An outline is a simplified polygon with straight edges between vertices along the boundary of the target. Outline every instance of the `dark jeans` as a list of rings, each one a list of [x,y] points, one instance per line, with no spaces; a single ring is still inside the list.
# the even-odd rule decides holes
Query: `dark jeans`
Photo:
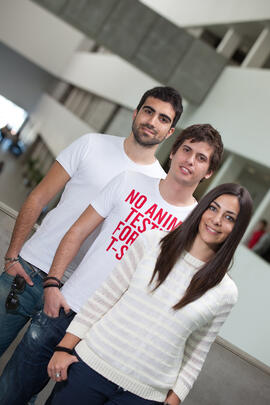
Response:
[[[16,349],[12,357],[5,368],[0,380],[0,405],[24,405],[37,393],[41,391],[48,381],[47,366],[49,361],[52,356],[55,347],[65,334],[67,328],[75,315],[72,310],[66,315],[62,308],[57,318],[51,318],[41,311],[34,316],[31,323],[22,340]]]
[[[95,371],[79,358],[79,362],[73,364],[69,367],[67,380],[56,384],[54,390],[45,405],[72,405],[76,404],[85,405],[153,405],[164,404],[160,402],[144,399],[123,389],[110,381]]]
[[[0,275],[0,357],[3,353],[12,342],[20,331],[30,318],[43,308],[43,297],[42,272],[34,272],[27,262],[20,258],[20,262],[25,270],[31,278],[35,285],[31,286],[27,284],[23,293],[18,295],[20,304],[16,311],[8,312],[5,307],[5,303],[11,287],[14,277],[5,272]]]

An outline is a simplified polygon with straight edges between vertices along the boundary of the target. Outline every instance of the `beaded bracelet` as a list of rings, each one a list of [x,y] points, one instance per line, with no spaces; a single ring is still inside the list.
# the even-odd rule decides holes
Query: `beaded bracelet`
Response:
[[[4,270],[2,270],[6,272],[16,264],[16,262],[14,262],[10,264],[5,268],[4,266]]]
[[[19,260],[18,256],[16,257],[4,257],[4,260],[10,262],[18,262]]]

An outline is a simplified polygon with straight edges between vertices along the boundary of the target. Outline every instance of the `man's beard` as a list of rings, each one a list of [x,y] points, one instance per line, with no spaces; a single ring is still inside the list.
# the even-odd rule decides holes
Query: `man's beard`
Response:
[[[151,125],[145,124],[144,125],[140,124],[140,126],[136,126],[135,120],[134,118],[132,125],[132,132],[137,143],[142,146],[151,148],[153,146],[160,144],[166,138],[166,134],[161,140],[159,137],[154,137],[156,136],[150,137],[148,136],[143,134],[143,129],[144,127],[149,129],[149,130],[153,131],[153,135],[157,134],[156,133],[156,132]]]

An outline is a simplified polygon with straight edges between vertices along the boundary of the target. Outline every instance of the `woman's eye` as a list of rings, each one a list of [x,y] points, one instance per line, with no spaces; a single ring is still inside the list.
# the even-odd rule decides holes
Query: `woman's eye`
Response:
[[[229,215],[227,215],[226,218],[231,222],[235,222],[235,219]]]
[[[209,208],[209,210],[214,211],[216,210],[216,207],[212,205],[210,205]]]

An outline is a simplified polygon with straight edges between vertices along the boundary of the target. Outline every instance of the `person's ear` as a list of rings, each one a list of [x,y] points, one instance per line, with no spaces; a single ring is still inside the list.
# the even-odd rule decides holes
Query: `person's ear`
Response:
[[[173,126],[172,129],[171,127],[167,134],[165,139],[167,139],[174,133],[175,129]]]
[[[212,170],[208,172],[204,177],[206,179],[208,179],[212,176],[213,172]]]
[[[134,120],[136,118],[138,110],[137,112],[137,109],[135,109],[132,116],[132,120]]]

